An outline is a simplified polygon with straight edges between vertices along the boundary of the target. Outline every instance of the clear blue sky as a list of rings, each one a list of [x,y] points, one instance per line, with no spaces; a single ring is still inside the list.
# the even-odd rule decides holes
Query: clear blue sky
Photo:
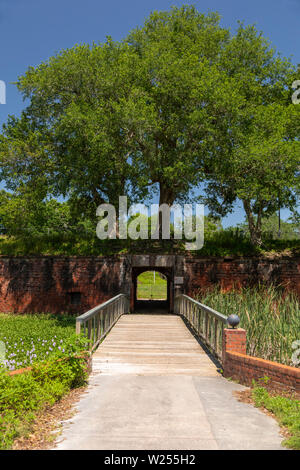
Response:
[[[204,0],[199,1],[133,0],[0,0],[0,79],[7,83],[7,105],[0,105],[0,127],[9,114],[19,114],[25,105],[13,82],[31,66],[35,66],[60,50],[71,47],[77,43],[103,42],[107,34],[120,41],[132,28],[142,24],[152,10],[167,10],[173,5],[194,4],[200,12],[217,11],[222,15],[222,24],[234,30],[238,20],[242,20],[247,24],[255,24],[282,55],[290,57],[295,64],[300,63],[300,43],[299,38],[300,0]],[[236,210],[223,221],[224,226],[233,225],[244,218],[244,212],[237,206]],[[289,214],[284,210],[282,215],[285,217]]]

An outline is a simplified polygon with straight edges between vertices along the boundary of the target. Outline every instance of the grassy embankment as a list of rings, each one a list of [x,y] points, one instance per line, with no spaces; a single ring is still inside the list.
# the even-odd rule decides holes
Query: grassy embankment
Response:
[[[101,256],[126,253],[143,253],[147,252],[160,253],[186,253],[184,240],[165,240],[161,241],[149,240],[99,240],[94,232],[84,234],[56,232],[49,234],[29,234],[21,236],[0,236],[0,255],[7,256],[37,255],[94,256]],[[279,256],[295,256],[300,255],[300,240],[274,239],[264,237],[262,247],[254,247],[250,244],[249,237],[237,229],[226,229],[210,233],[205,231],[204,247],[200,250],[188,252],[196,256]]]

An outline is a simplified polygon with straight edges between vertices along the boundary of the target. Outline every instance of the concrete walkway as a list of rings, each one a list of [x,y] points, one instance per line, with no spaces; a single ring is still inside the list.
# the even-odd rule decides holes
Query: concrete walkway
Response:
[[[191,334],[179,317],[172,315],[126,315],[121,318],[93,356],[93,370],[87,391],[76,406],[77,412],[74,417],[63,423],[63,431],[57,443],[56,449],[152,450],[241,449],[280,449],[281,438],[278,425],[274,420],[249,404],[239,403],[233,396],[233,390],[243,390],[244,387],[228,381],[220,375],[215,364]]]

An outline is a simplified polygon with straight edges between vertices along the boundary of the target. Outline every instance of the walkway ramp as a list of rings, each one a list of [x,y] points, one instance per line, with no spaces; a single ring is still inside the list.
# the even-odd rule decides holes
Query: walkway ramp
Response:
[[[178,375],[183,374],[188,375],[214,377],[219,375],[217,368],[214,363],[190,332],[180,317],[175,315],[148,315],[123,315],[95,353],[93,357],[93,370],[104,375],[134,374],[141,375]]]

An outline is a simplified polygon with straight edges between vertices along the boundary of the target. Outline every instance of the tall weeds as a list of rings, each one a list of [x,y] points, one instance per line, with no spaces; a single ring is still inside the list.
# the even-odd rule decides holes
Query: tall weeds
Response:
[[[293,351],[292,346],[293,341],[300,339],[300,304],[299,299],[296,294],[285,292],[279,287],[262,285],[252,288],[244,288],[240,290],[235,289],[224,293],[218,287],[204,292],[199,291],[197,297],[201,302],[228,316],[231,314],[238,314],[241,320],[240,327],[247,331],[247,354],[288,365],[294,366],[291,359]]]

